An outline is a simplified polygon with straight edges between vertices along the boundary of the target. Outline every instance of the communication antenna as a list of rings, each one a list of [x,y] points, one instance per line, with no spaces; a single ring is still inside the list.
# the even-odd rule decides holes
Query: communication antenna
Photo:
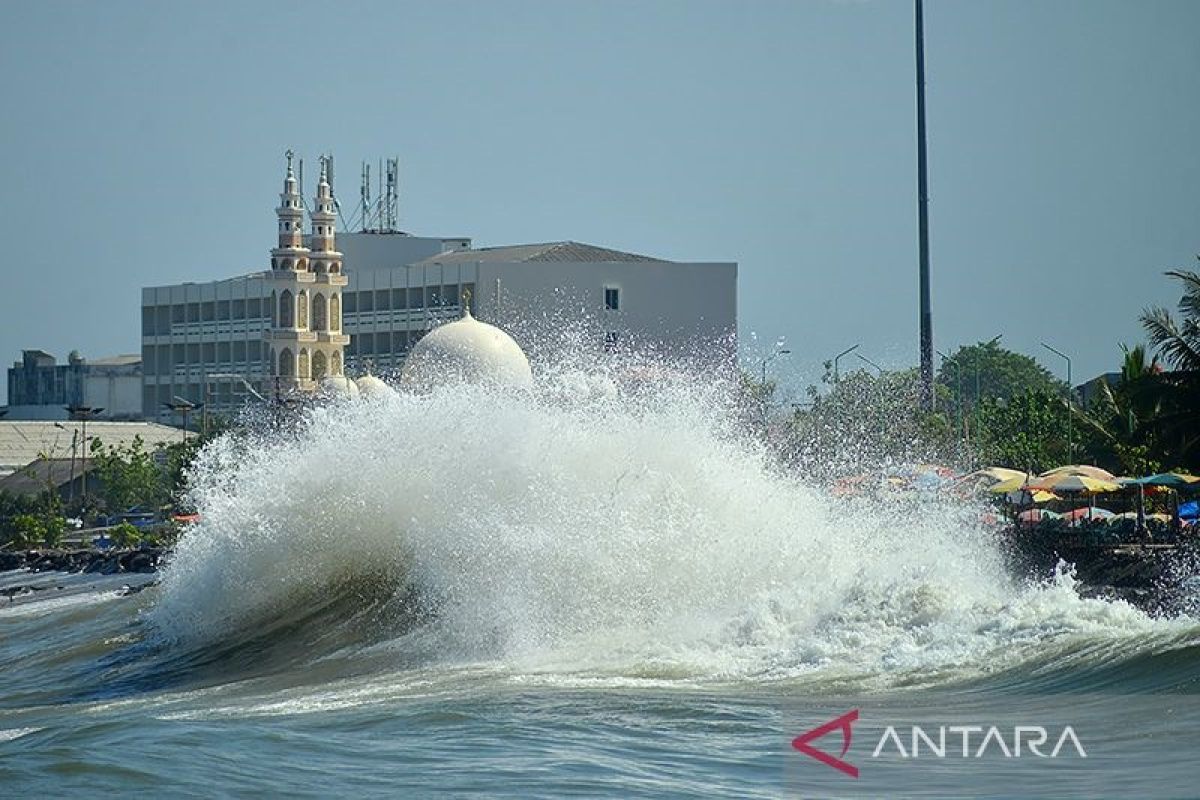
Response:
[[[385,203],[386,220],[385,224],[389,232],[394,232],[398,226],[398,180],[399,158],[392,158],[387,161],[387,185]]]
[[[370,167],[368,163],[364,161],[361,166],[360,185],[360,202],[358,212],[361,232],[367,232],[370,230],[370,211],[371,203],[370,180]]]

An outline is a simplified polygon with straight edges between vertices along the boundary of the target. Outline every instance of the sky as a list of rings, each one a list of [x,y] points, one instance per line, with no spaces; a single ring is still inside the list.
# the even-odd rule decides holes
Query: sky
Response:
[[[95,357],[140,350],[140,287],[220,278],[268,266],[285,149],[293,148],[314,166],[319,152],[335,153],[340,196],[356,199],[358,163],[394,156],[401,159],[401,228],[422,236],[471,236],[478,246],[570,239],[678,260],[739,262],[739,336],[750,363],[782,338],[791,353],[770,365],[786,387],[818,379],[823,361],[850,345],[887,368],[913,365],[918,357],[913,21],[909,0],[677,0],[282,3],[50,2],[10,5],[0,35],[4,120],[0,127],[0,208],[8,266],[0,298],[0,358],[12,362],[28,347]],[[1075,382],[1118,367],[1121,344],[1143,341],[1137,315],[1148,305],[1174,305],[1180,290],[1162,271],[1200,265],[1200,2],[925,0],[932,285],[935,346],[944,351],[1003,334],[1002,345],[1033,355],[1064,378],[1065,362],[1040,348],[1043,341],[1072,356]]]

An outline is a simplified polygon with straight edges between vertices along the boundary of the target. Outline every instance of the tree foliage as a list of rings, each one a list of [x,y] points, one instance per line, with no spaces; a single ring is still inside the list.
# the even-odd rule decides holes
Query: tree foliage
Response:
[[[936,376],[937,383],[944,388],[950,404],[950,410],[956,414],[976,408],[983,398],[1008,399],[1030,391],[1065,392],[1065,384],[1057,379],[1035,359],[1030,356],[1005,349],[995,340],[961,347],[944,360]]]
[[[98,438],[92,440],[90,458],[95,466],[94,471],[99,479],[104,502],[110,512],[124,511],[133,507],[158,508],[168,499],[164,469],[146,449],[140,437],[135,437],[131,443],[105,446]]]

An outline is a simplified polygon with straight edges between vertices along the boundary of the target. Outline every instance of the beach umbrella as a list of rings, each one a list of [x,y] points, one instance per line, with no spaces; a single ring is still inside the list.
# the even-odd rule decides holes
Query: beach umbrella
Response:
[[[1042,473],[1039,477],[1045,478],[1062,475],[1085,477],[1110,482],[1114,481],[1116,476],[1106,470],[1095,466],[1087,465],[1065,465]]]
[[[1067,494],[1082,493],[1091,494],[1113,492],[1119,491],[1122,486],[1110,480],[1103,480],[1080,475],[1059,474],[1048,476],[1042,476],[1030,482],[1026,488],[1049,491],[1059,494]]]
[[[1175,488],[1187,487],[1200,482],[1200,477],[1198,477],[1183,473],[1170,472],[1157,474],[1132,480],[1131,483],[1143,486],[1151,486]]]
[[[1031,482],[1037,479],[1026,473],[1017,473],[1016,475],[1000,481],[989,488],[989,492],[1000,494],[1023,490]]]
[[[1021,489],[1006,493],[1006,499],[1015,505],[1025,505],[1045,503],[1061,499],[1057,494],[1042,490],[1036,490],[1030,491]]]
[[[986,467],[962,476],[955,481],[956,485],[969,484],[980,488],[989,487],[1006,480],[1026,476],[1024,472],[1001,467]]]

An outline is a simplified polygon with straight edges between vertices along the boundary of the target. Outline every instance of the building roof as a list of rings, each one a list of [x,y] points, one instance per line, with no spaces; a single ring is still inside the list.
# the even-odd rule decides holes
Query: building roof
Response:
[[[12,473],[0,478],[0,491],[20,495],[39,494],[47,489],[48,484],[57,489],[71,482],[83,473],[83,461],[66,458],[43,459],[39,458]],[[89,461],[86,466],[88,474],[95,470],[95,462]]]
[[[87,363],[90,366],[122,366],[140,364],[142,360],[141,354],[122,354],[118,355],[88,360]]]
[[[665,259],[631,253],[573,241],[554,242],[493,247],[451,251],[433,256],[417,263],[422,264],[449,264],[487,262],[502,262],[506,263],[525,262],[596,263],[654,262],[666,263]]]
[[[73,421],[16,421],[0,420],[0,476],[7,475],[44,456],[56,459],[65,457],[69,460],[74,432],[82,428],[82,423]],[[139,435],[148,450],[153,450],[160,444],[180,441],[183,433],[178,428],[147,422],[88,421],[86,433],[89,439],[97,438],[107,445],[130,444]],[[82,442],[76,452],[82,457]]]

